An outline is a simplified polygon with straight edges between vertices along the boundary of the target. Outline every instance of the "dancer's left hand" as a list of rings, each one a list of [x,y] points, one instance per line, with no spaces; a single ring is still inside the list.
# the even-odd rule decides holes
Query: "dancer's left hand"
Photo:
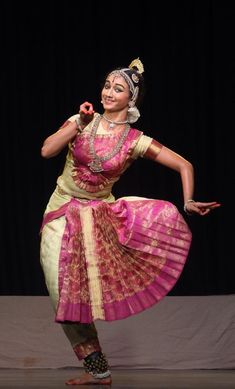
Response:
[[[206,215],[211,211],[221,206],[221,204],[215,201],[211,202],[200,202],[196,201],[194,202],[190,202],[186,203],[186,210],[188,214],[197,214],[201,216],[205,216]]]

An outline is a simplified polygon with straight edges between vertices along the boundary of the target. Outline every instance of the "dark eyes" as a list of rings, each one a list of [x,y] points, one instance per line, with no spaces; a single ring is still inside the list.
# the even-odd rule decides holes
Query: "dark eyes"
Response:
[[[118,93],[123,92],[123,89],[117,86],[115,86],[114,89],[114,91]],[[105,84],[104,87],[104,89],[109,90],[107,89],[111,89],[111,88],[110,84]]]

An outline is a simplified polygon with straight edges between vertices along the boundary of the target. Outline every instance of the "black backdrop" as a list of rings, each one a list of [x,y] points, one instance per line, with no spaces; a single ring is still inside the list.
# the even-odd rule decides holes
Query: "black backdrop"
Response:
[[[233,240],[234,232],[232,213],[233,209],[232,194],[234,179],[232,139],[232,54],[234,50],[233,26],[234,22],[233,7],[224,1],[156,1],[156,11],[149,2],[104,1],[74,2],[33,2],[28,6],[22,2],[2,1],[0,14],[1,42],[1,228],[0,294],[5,295],[47,295],[39,262],[39,230],[44,209],[63,165],[65,151],[58,157],[44,161],[39,154],[43,139],[54,131],[68,117],[77,112],[80,104],[86,100],[93,102],[96,110],[100,110],[100,81],[106,72],[116,66],[126,66],[136,57],[140,57],[145,67],[146,93],[138,128],[189,159],[195,167],[196,181],[195,198],[204,201],[218,200],[223,206],[205,218],[186,217],[193,233],[193,241],[188,260],[177,284],[169,294],[176,295],[230,294],[235,292]],[[116,196],[133,195],[164,199],[174,202],[182,211],[182,196],[181,183],[178,174],[150,161],[139,158],[113,190]]]

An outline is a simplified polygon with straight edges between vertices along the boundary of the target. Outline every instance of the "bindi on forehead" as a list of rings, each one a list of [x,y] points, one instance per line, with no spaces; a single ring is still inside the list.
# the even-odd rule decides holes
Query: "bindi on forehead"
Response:
[[[129,88],[129,87],[127,83],[123,77],[119,75],[114,75],[116,74],[108,76],[107,80],[105,81],[108,82],[113,86],[114,85],[119,85],[123,87],[125,89]]]

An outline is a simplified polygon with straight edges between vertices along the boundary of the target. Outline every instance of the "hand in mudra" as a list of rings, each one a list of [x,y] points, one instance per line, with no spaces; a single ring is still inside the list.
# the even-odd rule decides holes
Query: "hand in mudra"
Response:
[[[186,208],[185,211],[189,214],[197,214],[201,216],[203,216],[207,215],[210,211],[215,209],[221,206],[221,204],[215,201],[213,202],[204,202],[192,201],[188,201],[190,202],[186,202],[185,207]]]
[[[80,105],[80,109],[79,111],[81,124],[85,125],[89,124],[92,120],[94,116],[94,111],[93,106],[92,104],[88,102],[84,102],[84,103]]]

